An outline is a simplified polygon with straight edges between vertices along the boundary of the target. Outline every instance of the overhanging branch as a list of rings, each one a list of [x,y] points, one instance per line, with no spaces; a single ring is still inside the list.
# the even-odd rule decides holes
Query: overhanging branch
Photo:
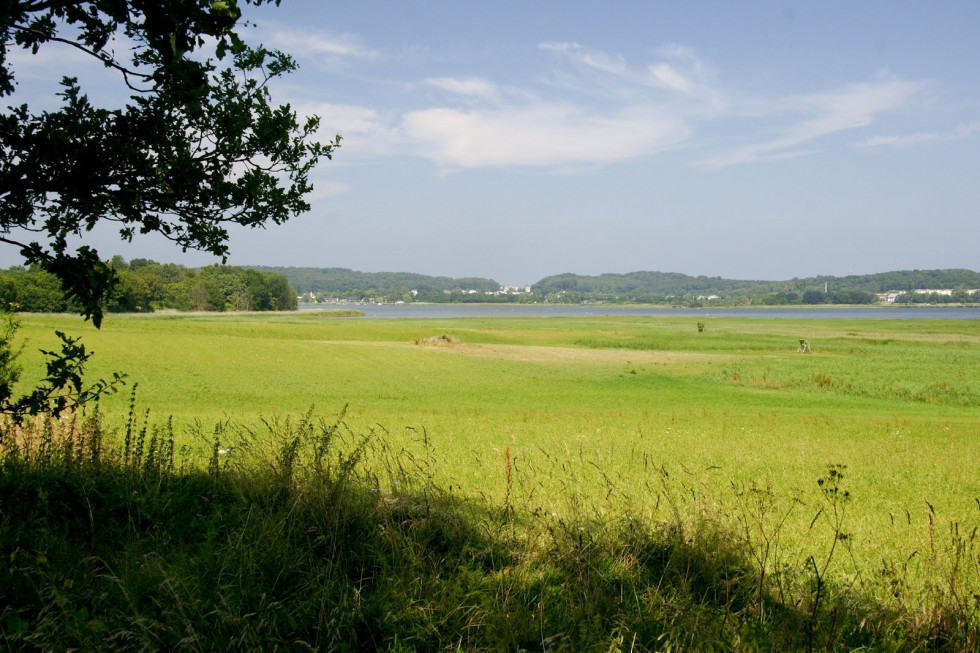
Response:
[[[150,93],[154,89],[139,88],[131,83],[130,76],[146,81],[150,81],[154,78],[148,74],[132,70],[120,64],[112,57],[101,52],[90,49],[75,41],[61,37],[45,34],[36,30],[31,30],[14,24],[12,28],[17,31],[41,36],[46,41],[60,43],[74,48],[100,61],[105,66],[116,70],[122,74],[126,86],[131,90],[138,93]]]

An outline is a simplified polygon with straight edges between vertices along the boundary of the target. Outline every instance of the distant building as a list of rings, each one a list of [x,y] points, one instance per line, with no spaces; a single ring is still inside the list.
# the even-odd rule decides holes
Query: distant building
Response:
[[[893,290],[875,293],[877,298],[880,303],[895,303],[898,297],[909,292],[919,295],[934,295],[950,297],[957,291],[950,289],[917,289],[910,291],[897,291]],[[975,295],[980,293],[979,289],[964,290],[964,292],[971,295]]]

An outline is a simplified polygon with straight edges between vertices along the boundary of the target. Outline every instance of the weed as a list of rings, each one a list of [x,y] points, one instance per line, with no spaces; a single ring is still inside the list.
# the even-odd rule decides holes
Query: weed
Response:
[[[811,377],[811,383],[816,387],[822,389],[827,389],[831,387],[833,383],[830,377],[822,373],[817,373]]]
[[[830,610],[829,620],[820,619],[821,611],[825,604],[831,600],[828,574],[839,546],[850,551],[850,534],[844,530],[846,509],[851,499],[851,493],[843,487],[845,465],[833,464],[828,466],[826,474],[817,479],[817,484],[821,491],[821,503],[810,524],[811,531],[819,523],[824,524],[830,534],[830,544],[818,563],[817,554],[811,554],[806,561],[808,571],[812,574],[812,588],[809,600],[810,610],[805,623],[808,649],[812,651],[818,637],[820,627],[824,626],[826,631],[823,635],[826,647],[830,647],[838,635],[840,610],[842,604],[839,596]],[[840,590],[845,593],[854,581]]]
[[[784,581],[783,572],[788,566],[782,548],[782,539],[786,522],[801,502],[798,498],[782,505],[778,500],[770,484],[742,483],[732,483],[737,510],[735,518],[745,542],[756,564],[757,586],[757,602],[760,622],[765,623],[767,619],[766,608],[766,592],[773,588],[779,601],[785,603],[789,597],[789,591]],[[770,569],[775,573],[770,576]]]

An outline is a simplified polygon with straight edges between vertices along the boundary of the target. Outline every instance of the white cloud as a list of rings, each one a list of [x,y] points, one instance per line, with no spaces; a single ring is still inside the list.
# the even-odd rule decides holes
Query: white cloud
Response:
[[[598,50],[590,49],[573,42],[546,42],[539,44],[539,49],[557,53],[566,57],[579,64],[605,73],[624,77],[628,77],[632,75],[630,68],[622,56],[614,55]]]
[[[712,93],[707,85],[707,68],[692,48],[676,44],[667,45],[659,49],[658,53],[661,60],[651,63],[642,68],[633,68],[623,56],[589,48],[573,42],[546,42],[539,45],[541,50],[557,53],[577,65],[592,71],[617,78],[624,82],[641,87],[651,87],[676,93],[707,95]]]
[[[546,76],[552,85],[569,92],[608,99],[621,104],[635,104],[657,102],[664,110],[688,120],[694,117],[718,116],[727,112],[730,104],[724,92],[714,84],[714,70],[702,60],[694,49],[680,44],[669,44],[658,49],[652,61],[635,65],[620,55],[588,48],[573,42],[548,42],[539,44],[539,49],[556,54],[572,65],[553,70]]]
[[[296,104],[299,113],[320,115],[323,133],[340,133],[351,157],[378,156],[401,156],[410,153],[429,159],[445,169],[516,165],[541,167],[600,165],[653,153],[678,144],[689,136],[690,130],[684,121],[663,108],[637,98],[630,101],[596,106],[575,95],[559,98],[543,98],[526,89],[505,87],[481,76],[427,77],[423,84],[447,94],[441,103],[403,112],[383,112],[368,107],[338,104]],[[346,152],[341,151],[341,160],[348,160]]]
[[[859,147],[878,147],[882,146],[899,147],[906,147],[937,142],[951,142],[964,140],[980,131],[980,120],[961,125],[950,131],[944,132],[920,132],[904,135],[876,136],[854,144]]]
[[[345,104],[318,103],[314,104],[303,105],[299,108],[304,115],[314,114],[321,117],[321,126],[328,127],[332,131],[339,131],[346,134],[362,134],[376,132],[383,124],[378,111],[372,108]]]
[[[684,93],[690,93],[695,89],[696,85],[681,72],[669,64],[665,63],[651,65],[649,69],[651,83],[656,86],[660,86],[669,90]]]
[[[543,166],[604,164],[652,153],[677,144],[688,136],[689,130],[683,124],[649,107],[635,107],[608,114],[599,114],[570,104],[540,104],[468,111],[451,108],[433,108],[409,113],[404,120],[405,135],[416,144],[418,153],[446,167],[472,168],[494,166]]]
[[[864,127],[872,123],[880,113],[901,108],[923,87],[920,83],[897,80],[890,81],[852,84],[838,91],[790,97],[771,104],[770,114],[789,113],[801,116],[800,121],[785,128],[780,136],[733,150],[701,161],[698,166],[710,169],[717,169],[733,165],[768,161],[801,156],[813,153],[814,149],[804,146],[818,139],[842,131]]]
[[[301,119],[314,114],[320,117],[319,137],[324,140],[331,140],[334,134],[342,135],[342,148],[338,155],[338,160],[342,162],[372,156],[387,156],[399,152],[401,139],[393,126],[397,121],[397,116],[386,115],[373,108],[354,105],[325,103],[297,102],[292,104]]]
[[[478,77],[454,78],[450,77],[429,78],[425,81],[430,85],[452,94],[492,100],[498,99],[499,93],[497,86],[491,82]]]
[[[742,97],[722,89],[716,82],[717,73],[694,49],[680,44],[666,44],[644,63],[632,64],[624,56],[570,42],[540,42],[538,50],[556,55],[559,61],[540,76],[552,80],[550,85],[509,86],[509,80],[469,74],[423,77],[420,84],[388,83],[386,87],[400,95],[424,88],[440,90],[442,97],[433,103],[431,96],[416,95],[414,108],[378,110],[363,106],[323,104],[307,108],[320,116],[324,132],[341,134],[351,157],[418,155],[433,161],[445,169],[516,165],[545,167],[599,165],[653,154],[692,140],[695,130],[738,134],[742,144],[719,151],[717,133],[713,138],[713,152],[694,164],[705,169],[807,156],[819,151],[818,142],[836,133],[868,127],[884,112],[902,108],[923,88],[921,83],[888,78],[852,84],[829,91],[767,100]],[[300,34],[290,36],[290,50],[334,57],[370,59],[381,55],[352,35],[333,36]],[[898,144],[900,137],[879,137],[866,145]],[[939,135],[919,134],[904,138],[919,142]],[[742,128],[738,117],[752,120]],[[980,130],[976,124],[965,131]]]
[[[331,180],[325,181],[313,181],[313,191],[306,199],[312,203],[326,199],[333,198],[351,191],[351,186],[343,182]]]
[[[336,62],[349,59],[364,60],[376,60],[382,57],[381,51],[364,45],[359,36],[351,34],[332,34],[280,29],[270,32],[266,39],[272,47],[280,48],[299,58],[308,58],[324,62]]]
[[[687,95],[694,95],[711,96],[716,94],[708,85],[709,79],[708,68],[701,60],[694,49],[677,44],[671,44],[660,49],[659,53],[664,60],[656,63],[650,64],[647,69],[648,75],[645,81],[652,86]]]
[[[688,46],[676,43],[672,43],[659,48],[658,52],[664,57],[677,61],[685,61],[700,77],[706,69],[706,66],[701,60],[696,50]]]

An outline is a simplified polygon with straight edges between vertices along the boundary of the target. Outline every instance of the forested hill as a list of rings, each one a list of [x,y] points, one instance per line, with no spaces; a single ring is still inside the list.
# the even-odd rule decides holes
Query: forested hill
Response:
[[[980,272],[963,269],[940,269],[938,270],[927,270],[897,271],[866,275],[858,275],[843,277],[838,280],[844,287],[875,292],[882,292],[895,290],[952,289],[962,288],[975,289],[980,288]],[[805,281],[821,283],[826,279],[833,281],[833,277],[815,277]]]
[[[456,290],[497,291],[500,286],[495,280],[482,278],[455,278],[398,272],[360,272],[348,269],[335,268],[281,267],[249,266],[256,270],[281,274],[300,295],[328,293],[343,295],[400,298],[414,290],[420,293],[442,293],[446,290]]]
[[[630,295],[634,294],[666,296],[674,296],[692,293],[728,295],[742,291],[766,292],[782,285],[778,282],[733,280],[718,277],[690,276],[679,273],[671,273],[644,271],[622,274],[608,273],[597,276],[578,275],[571,273],[548,276],[532,286],[537,291],[548,293],[568,293]]]
[[[499,284],[493,279],[437,277],[403,272],[369,273],[340,268],[254,267],[255,270],[282,275],[299,294],[308,297],[311,293],[319,300],[474,302],[496,301],[517,302],[543,301],[569,303],[587,302],[650,303],[685,304],[703,302],[782,304],[817,303],[863,304],[877,302],[876,292],[908,292],[900,301],[975,302],[966,291],[980,288],[980,273],[962,269],[930,270],[910,270],[840,277],[822,276],[777,281],[767,280],[740,280],[649,271],[591,276],[568,273],[546,277],[532,285],[532,292],[515,291],[499,292]],[[910,292],[925,289],[959,290],[964,292],[944,296],[920,295]]]
[[[980,289],[980,273],[963,269],[941,270],[910,270],[840,277],[826,276],[799,278],[785,281],[737,280],[700,276],[695,277],[677,273],[649,272],[644,271],[625,274],[604,274],[597,276],[563,274],[546,277],[532,286],[537,293],[573,293],[590,297],[658,299],[693,295],[730,297],[739,296],[762,297],[773,294],[797,293],[801,295],[808,291],[875,293],[889,291],[908,291],[920,289]]]

